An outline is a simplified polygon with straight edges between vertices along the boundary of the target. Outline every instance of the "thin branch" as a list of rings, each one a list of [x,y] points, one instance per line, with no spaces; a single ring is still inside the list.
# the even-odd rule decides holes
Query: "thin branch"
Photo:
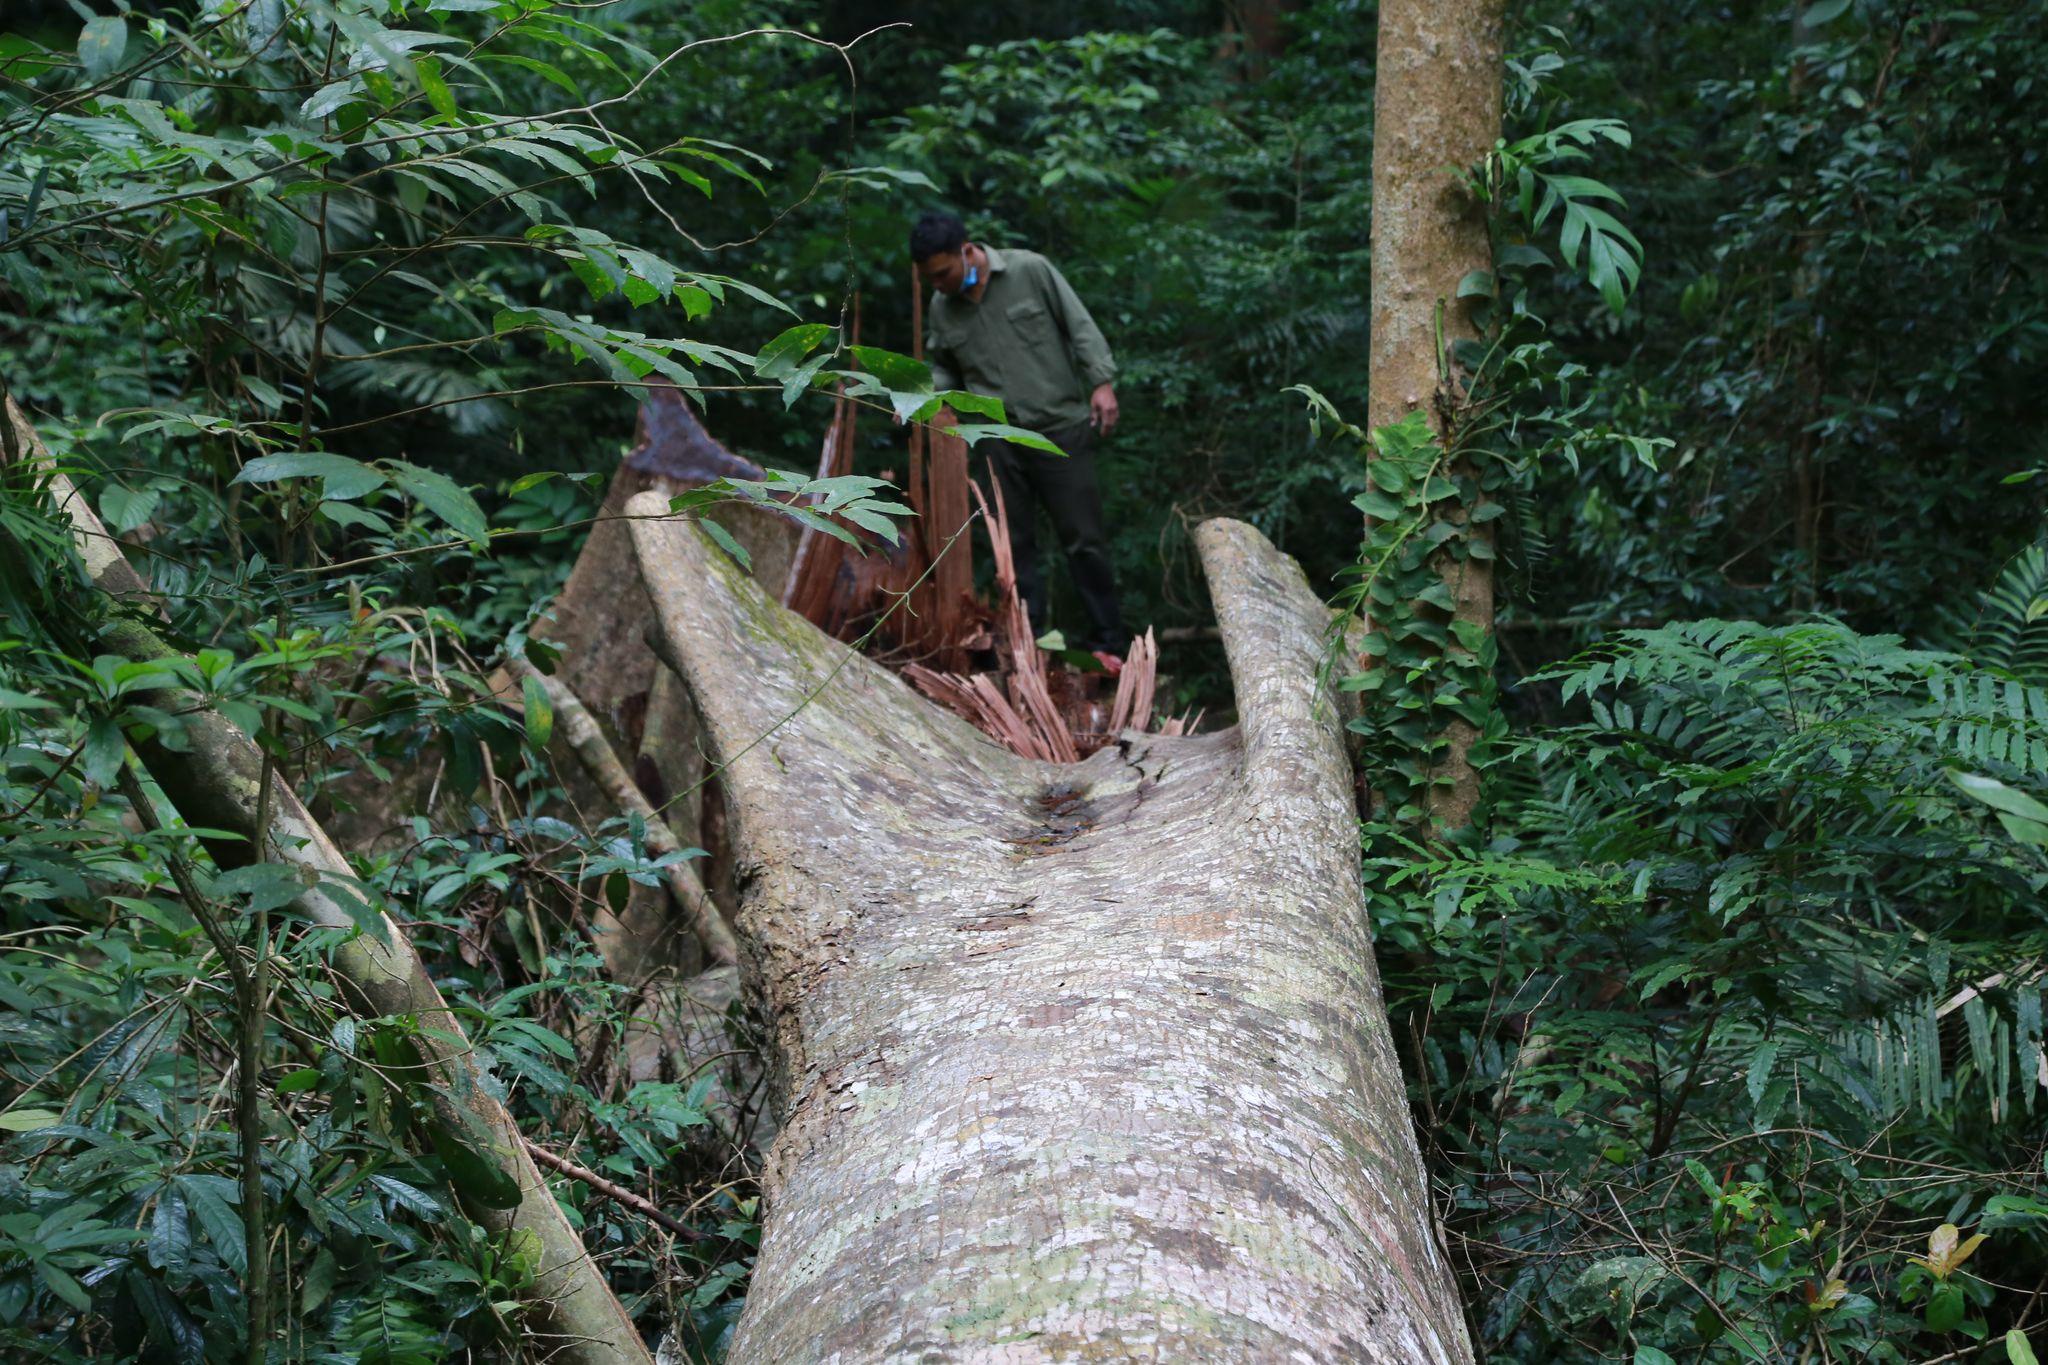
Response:
[[[655,1223],[684,1241],[699,1242],[715,1240],[714,1235],[693,1227],[669,1215],[648,1199],[625,1188],[590,1170],[554,1153],[528,1138],[521,1137],[526,1150],[536,1163],[580,1182],[597,1194],[618,1203]]]

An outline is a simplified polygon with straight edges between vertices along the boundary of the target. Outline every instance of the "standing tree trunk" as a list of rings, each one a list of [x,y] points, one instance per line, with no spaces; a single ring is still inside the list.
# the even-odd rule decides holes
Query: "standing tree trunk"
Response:
[[[1500,136],[1502,116],[1501,0],[1382,0],[1379,11],[1374,120],[1369,428],[1394,424],[1416,410],[1426,411],[1439,440],[1449,440],[1463,388],[1460,375],[1439,373],[1438,320],[1441,309],[1444,350],[1476,333],[1468,305],[1456,295],[1467,273],[1492,269],[1489,238],[1482,210],[1455,175],[1482,160]],[[1427,795],[1432,820],[1442,829],[1467,825],[1479,796],[1478,778],[1468,756],[1478,731],[1456,717],[1447,724],[1448,761]],[[1491,630],[1494,606],[1491,561],[1468,558],[1443,564],[1457,619]],[[1473,525],[1468,535],[1491,539],[1487,525]]]
[[[1247,525],[1211,521],[1197,530],[1238,697],[1240,728],[1196,737],[1128,733],[1081,764],[1056,765],[1014,755],[769,599],[703,535],[644,496],[629,506],[639,562],[660,619],[662,653],[692,689],[714,758],[723,764],[741,867],[743,964],[768,1021],[785,1125],[764,1170],[767,1222],[731,1360],[1308,1360],[1460,1365],[1472,1359],[1451,1273],[1434,1237],[1428,1195],[1367,934],[1340,716],[1318,677],[1328,613],[1297,568]]]

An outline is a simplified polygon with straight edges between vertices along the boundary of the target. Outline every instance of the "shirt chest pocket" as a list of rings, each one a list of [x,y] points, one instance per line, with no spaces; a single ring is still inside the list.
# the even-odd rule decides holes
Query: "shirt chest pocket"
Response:
[[[1013,304],[1006,308],[1004,316],[1011,328],[1025,340],[1035,345],[1051,344],[1056,338],[1056,328],[1053,320],[1042,300],[1028,299]]]

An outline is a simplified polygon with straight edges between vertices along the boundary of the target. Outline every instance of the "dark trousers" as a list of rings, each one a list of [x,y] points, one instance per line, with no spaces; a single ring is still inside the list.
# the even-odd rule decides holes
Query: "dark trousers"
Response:
[[[1131,638],[1123,625],[1104,525],[1094,457],[1095,430],[1084,424],[1042,433],[1067,453],[1064,457],[1003,442],[985,441],[976,448],[975,477],[993,506],[990,473],[1001,488],[1019,589],[1036,632],[1045,630],[1047,595],[1036,535],[1036,509],[1041,502],[1050,514],[1077,589],[1090,619],[1090,630],[1081,647],[1123,654]]]

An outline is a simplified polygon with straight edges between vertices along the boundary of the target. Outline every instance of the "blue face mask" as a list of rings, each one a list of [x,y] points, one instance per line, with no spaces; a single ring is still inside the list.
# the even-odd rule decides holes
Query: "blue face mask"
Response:
[[[976,287],[980,279],[979,268],[968,263],[966,267],[961,288],[963,292],[971,290]],[[963,249],[963,262],[965,262],[965,253]]]

